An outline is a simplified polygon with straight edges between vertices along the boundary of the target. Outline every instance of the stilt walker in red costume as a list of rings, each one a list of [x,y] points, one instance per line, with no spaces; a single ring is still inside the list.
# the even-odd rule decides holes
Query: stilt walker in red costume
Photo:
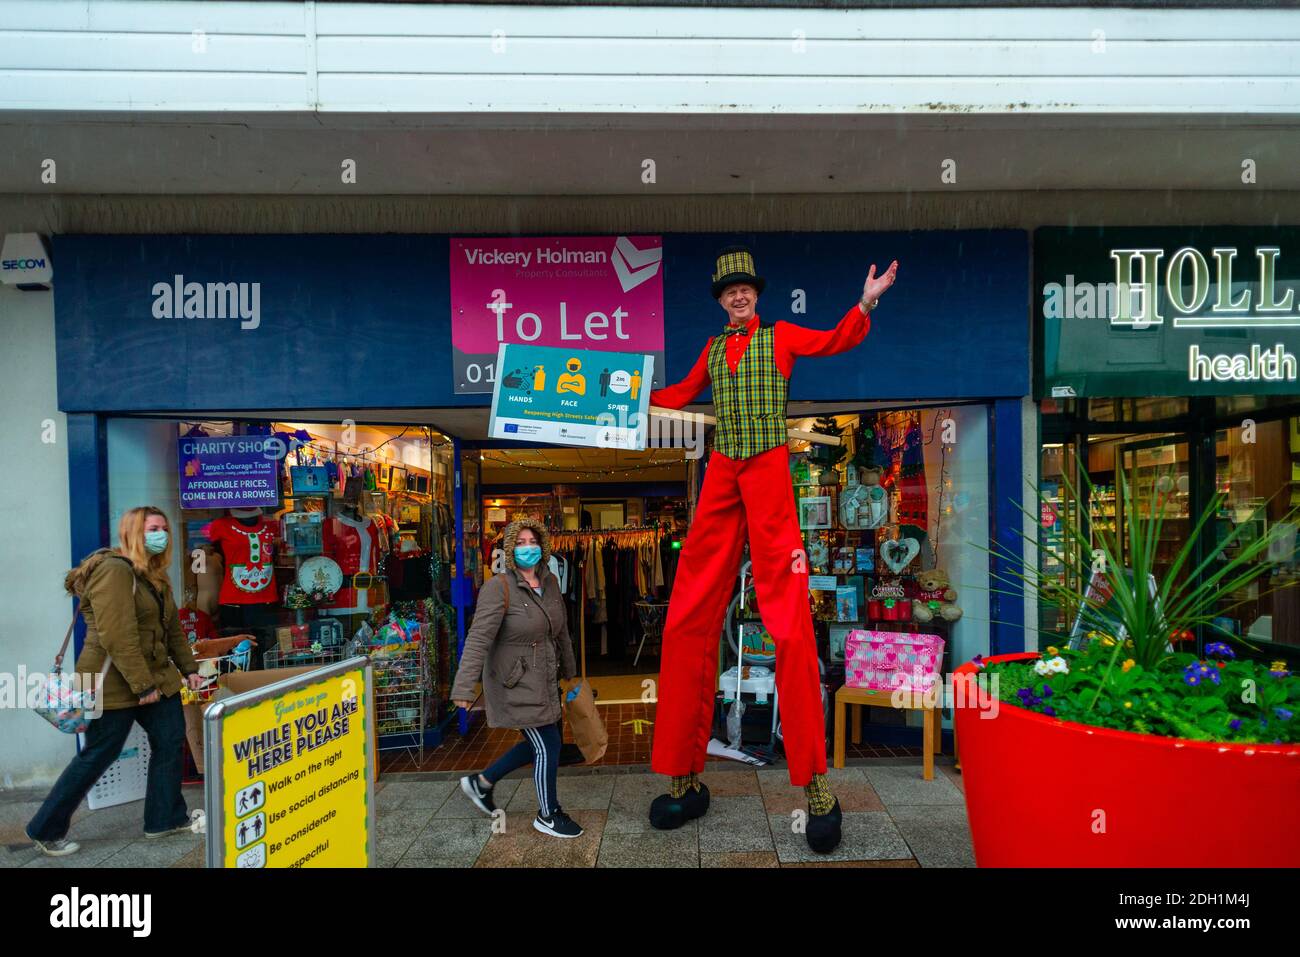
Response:
[[[720,634],[746,539],[749,543],[759,610],[765,626],[776,642],[776,682],[791,784],[804,787],[810,803],[806,837],[812,850],[828,853],[839,844],[841,812],[826,780],[826,741],[816,646],[809,603],[808,574],[790,477],[785,410],[789,379],[796,357],[832,355],[857,346],[868,333],[871,309],[895,281],[897,260],[879,278],[871,265],[862,296],[831,331],[812,330],[783,321],[763,325],[754,308],[765,281],[756,274],[752,254],[745,247],[728,247],[720,252],[711,290],[730,319],[722,331],[710,339],[685,380],[652,393],[650,404],[677,409],[691,402],[711,383],[717,426],[701,495],[680,557],[664,632],[651,768],[671,778],[670,790],[652,801],[649,818],[656,829],[673,829],[706,812],[709,790],[697,777],[704,769],[713,720]]]

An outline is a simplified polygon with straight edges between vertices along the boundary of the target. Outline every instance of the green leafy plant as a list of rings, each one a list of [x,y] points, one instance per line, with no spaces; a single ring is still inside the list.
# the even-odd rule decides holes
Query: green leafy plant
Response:
[[[1261,558],[1289,530],[1278,522],[1262,537],[1248,535],[1252,522],[1241,523],[1220,541],[1205,541],[1226,498],[1217,493],[1194,522],[1167,566],[1159,559],[1159,545],[1170,514],[1172,480],[1153,479],[1147,497],[1138,497],[1121,470],[1116,479],[1125,522],[1114,531],[1100,530],[1094,536],[1068,513],[1059,515],[1063,544],[1051,552],[1078,587],[1043,578],[1012,549],[995,543],[989,551],[1004,558],[1011,571],[996,579],[1015,588],[995,590],[1018,597],[1027,590],[1046,606],[1064,609],[1073,623],[1071,648],[1050,647],[1042,660],[988,664],[986,671],[999,675],[999,699],[1059,718],[1104,727],[1212,741],[1298,741],[1300,685],[1282,661],[1263,663],[1239,660],[1228,641],[1241,641],[1214,620],[1241,603],[1232,597],[1270,572]],[[1224,640],[1207,643],[1204,659],[1176,647],[1192,640],[1198,628]],[[1066,479],[1064,484],[1077,502],[1078,490]],[[1082,479],[1090,493],[1094,488],[1085,472]],[[1024,510],[1038,528],[1038,515]]]
[[[1132,658],[1131,641],[1113,642],[1099,635],[1080,650],[1047,648],[1048,657],[1033,661],[1004,662],[988,665],[985,672],[998,674],[997,693],[1000,701],[1046,715],[1098,727],[1196,740],[1235,743],[1259,742],[1290,743],[1300,740],[1300,686],[1281,660],[1270,664],[1238,660],[1227,643],[1210,643],[1204,660],[1190,653],[1167,654],[1155,667],[1145,668]]]

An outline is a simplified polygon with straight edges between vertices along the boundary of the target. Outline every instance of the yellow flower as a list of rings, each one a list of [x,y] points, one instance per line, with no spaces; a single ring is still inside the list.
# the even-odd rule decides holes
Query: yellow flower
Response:
[[[1133,641],[1130,639],[1124,642],[1124,647],[1131,649],[1135,647]]]
[[[1116,643],[1114,638],[1105,634],[1101,638],[1102,647],[1113,647]]]
[[[1122,670],[1125,674],[1136,664],[1135,660],[1130,658],[1130,659],[1125,660],[1122,666]]]
[[[1054,646],[1048,646],[1046,650],[1047,655],[1051,657],[1055,657],[1059,655],[1059,649]],[[1276,670],[1282,670],[1280,669],[1273,669]]]
[[[1271,663],[1270,668],[1271,671],[1283,671],[1287,670],[1287,663],[1283,660],[1278,660]]]
[[[1126,701],[1123,706],[1127,709],[1131,709],[1132,707],[1132,702],[1130,701]]]

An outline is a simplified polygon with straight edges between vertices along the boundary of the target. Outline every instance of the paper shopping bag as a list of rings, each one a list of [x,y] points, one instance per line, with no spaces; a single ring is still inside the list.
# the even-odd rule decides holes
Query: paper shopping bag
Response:
[[[608,733],[597,707],[589,685],[585,682],[581,682],[564,695],[564,702],[566,717],[576,743],[588,764],[596,763],[605,754],[608,744]]]

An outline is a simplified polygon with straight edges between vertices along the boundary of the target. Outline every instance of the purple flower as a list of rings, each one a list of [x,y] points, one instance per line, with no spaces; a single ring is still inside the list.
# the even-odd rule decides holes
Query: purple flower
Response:
[[[1208,674],[1208,676],[1214,685],[1219,685],[1221,681],[1221,677],[1219,671],[1216,669],[1212,669]]]
[[[1185,683],[1191,686],[1195,686],[1199,684],[1201,680],[1200,676],[1192,670],[1188,670],[1185,674],[1184,679]]]
[[[983,669],[985,666],[982,655],[977,655],[972,659],[972,663],[976,664],[977,669]]]
[[[1042,713],[1047,716],[1055,716],[1055,712],[1053,708],[1049,706],[1045,706]]]
[[[1224,642],[1215,642],[1207,645],[1205,649],[1205,653],[1210,656],[1216,656],[1231,659],[1235,659],[1235,654],[1231,648]]]
[[[1293,716],[1293,712],[1283,707],[1275,707],[1275,713],[1278,718],[1284,721],[1290,720]]]
[[[1044,698],[1052,696],[1053,691],[1049,685],[1045,684],[1043,688],[1043,696]]]
[[[1290,671],[1283,670],[1281,671],[1270,671],[1271,676],[1278,679],[1286,677],[1290,675]]]

